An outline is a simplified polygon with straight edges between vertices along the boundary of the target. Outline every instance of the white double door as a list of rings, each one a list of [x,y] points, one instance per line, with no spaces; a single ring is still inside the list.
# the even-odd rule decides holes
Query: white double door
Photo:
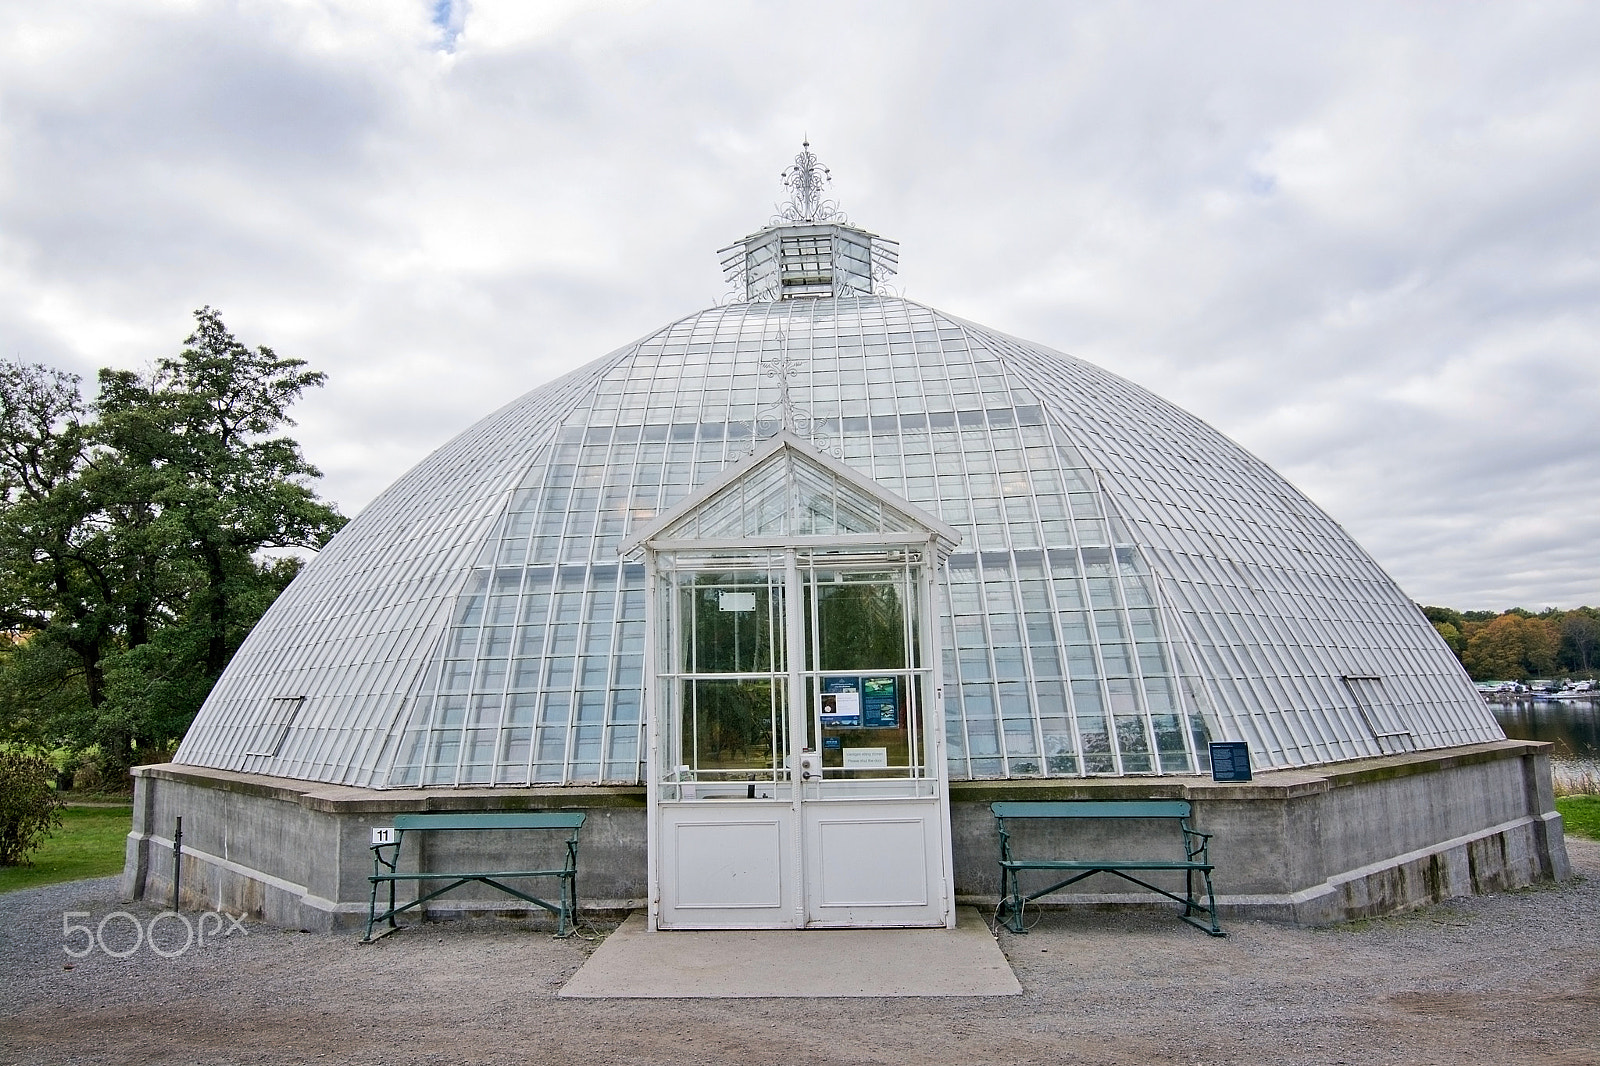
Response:
[[[657,925],[661,929],[944,926],[951,923],[946,864],[948,841],[941,802],[936,797],[842,794],[825,782],[816,795],[792,801],[738,799],[667,803],[658,812],[664,859]]]
[[[803,566],[790,554],[786,566],[678,574],[658,604],[670,626],[671,669],[660,673],[654,706],[658,777],[652,783],[651,841],[652,925],[660,929],[948,926],[954,923],[949,834],[937,677],[921,642],[929,638],[928,577],[914,560],[897,564]]]

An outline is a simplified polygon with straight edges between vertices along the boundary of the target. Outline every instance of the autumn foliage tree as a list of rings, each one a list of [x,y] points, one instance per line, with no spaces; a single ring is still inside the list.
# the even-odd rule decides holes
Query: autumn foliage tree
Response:
[[[1546,619],[1508,612],[1474,629],[1467,638],[1461,658],[1469,673],[1476,679],[1526,680],[1538,676],[1548,676],[1556,671],[1560,636],[1559,628]]]
[[[1537,615],[1518,607],[1499,613],[1484,611],[1460,611],[1447,607],[1429,606],[1420,608],[1444,641],[1457,655],[1474,680],[1527,680],[1537,677],[1592,677],[1600,667],[1600,608],[1584,606],[1568,610],[1549,609]]]

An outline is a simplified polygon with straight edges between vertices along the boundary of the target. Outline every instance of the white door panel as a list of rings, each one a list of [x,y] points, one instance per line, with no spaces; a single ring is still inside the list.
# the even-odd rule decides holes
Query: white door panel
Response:
[[[661,807],[662,831],[669,837],[671,861],[662,879],[661,928],[723,928],[793,926],[797,910],[791,872],[786,869],[795,846],[792,809],[776,803],[757,805],[718,803]]]
[[[937,926],[946,924],[941,813],[937,800],[874,801],[810,802],[804,809],[808,926]]]

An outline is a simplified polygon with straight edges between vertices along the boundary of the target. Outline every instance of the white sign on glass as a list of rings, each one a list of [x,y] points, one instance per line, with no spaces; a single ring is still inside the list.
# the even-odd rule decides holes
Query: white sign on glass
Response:
[[[847,769],[874,768],[888,767],[887,749],[883,747],[863,747],[843,749],[843,767]]]

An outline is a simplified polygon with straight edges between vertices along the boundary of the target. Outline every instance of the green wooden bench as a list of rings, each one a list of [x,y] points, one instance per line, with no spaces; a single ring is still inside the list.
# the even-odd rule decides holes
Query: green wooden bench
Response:
[[[397,928],[394,917],[468,883],[482,883],[544,909],[558,916],[558,936],[569,936],[574,926],[577,907],[576,879],[579,832],[587,817],[580,811],[481,811],[467,812],[399,814],[394,817],[393,840],[371,844],[374,861],[367,928],[363,942],[371,942],[374,925],[387,920],[390,931]],[[406,834],[496,831],[506,830],[566,832],[564,863],[557,869],[489,869],[403,872],[397,869]],[[537,879],[554,878],[559,883],[556,903],[503,883],[507,880]],[[448,881],[446,885],[396,907],[396,883],[403,881],[427,882]],[[380,885],[388,885],[388,909],[378,912]]]
[[[1184,905],[1182,920],[1215,936],[1225,936],[1218,923],[1211,873],[1214,868],[1206,855],[1211,834],[1198,832],[1189,826],[1190,802],[1179,800],[1115,801],[997,802],[990,805],[999,831],[1001,884],[997,921],[1008,914],[1007,927],[1015,933],[1025,933],[1023,914],[1024,905],[1098,873],[1112,874]],[[1018,821],[1108,819],[1174,820],[1180,829],[1184,859],[1065,858],[1054,855],[1019,855]],[[1039,891],[1024,894],[1019,875],[1025,871],[1047,871],[1072,875]],[[1183,872],[1186,892],[1181,896],[1133,874],[1163,871]],[[1195,893],[1196,876],[1203,880],[1206,902],[1202,905]],[[1209,919],[1209,926],[1196,919],[1195,914]]]

